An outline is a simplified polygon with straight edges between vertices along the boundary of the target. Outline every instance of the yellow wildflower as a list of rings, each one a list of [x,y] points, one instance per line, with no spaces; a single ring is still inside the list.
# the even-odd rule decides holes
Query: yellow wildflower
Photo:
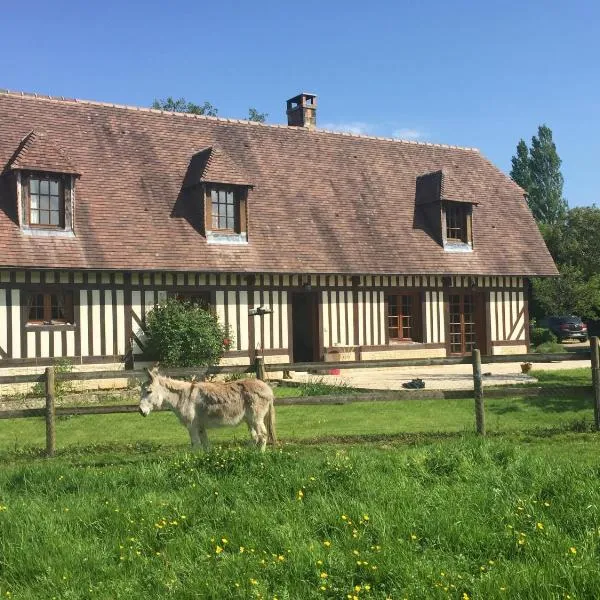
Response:
[[[362,588],[361,587],[360,585],[356,585],[355,584],[354,589],[356,592],[360,592]]]
[[[369,515],[365,514],[364,516],[363,514],[363,520],[365,521],[369,521]]]
[[[328,575],[326,572],[321,572],[320,574],[320,578],[325,579],[329,576]]]
[[[539,522],[536,524],[536,528],[543,531],[544,527],[543,523]]]
[[[250,580],[249,580],[251,585],[257,585],[258,583],[258,581],[256,579],[250,578]]]
[[[215,549],[215,552],[217,555],[223,552],[223,548],[221,546],[217,545]]]
[[[244,553],[245,549],[243,546],[240,546],[239,551],[240,553]]]
[[[331,546],[331,542],[327,540],[326,539],[323,543],[323,544],[325,547],[329,547]]]
[[[570,547],[569,550],[571,554],[576,554],[577,552],[576,548],[574,547]]]
[[[411,537],[412,540],[416,540],[417,538],[417,537],[413,532],[410,537]]]

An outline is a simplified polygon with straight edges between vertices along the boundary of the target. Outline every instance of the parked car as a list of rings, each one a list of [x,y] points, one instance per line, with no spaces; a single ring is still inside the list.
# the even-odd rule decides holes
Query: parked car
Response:
[[[580,317],[571,315],[565,316],[553,316],[540,320],[539,326],[547,328],[555,334],[559,342],[569,339],[575,339],[581,341],[587,341],[588,337],[588,329],[586,324],[582,321]]]

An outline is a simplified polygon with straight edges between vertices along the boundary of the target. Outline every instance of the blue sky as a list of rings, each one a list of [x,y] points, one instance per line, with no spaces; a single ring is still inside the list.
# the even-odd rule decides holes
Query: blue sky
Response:
[[[218,107],[220,116],[245,117],[250,105],[269,114],[268,122],[285,121],[285,100],[303,90],[318,94],[318,125],[371,134],[478,147],[491,160],[508,173],[517,141],[522,137],[529,141],[541,122],[550,125],[563,165],[566,198],[571,206],[600,203],[596,177],[600,153],[600,2],[539,0],[394,2],[333,0],[309,1],[189,2],[69,2],[32,0],[26,3],[4,3],[0,25],[0,88],[148,106],[155,97],[182,96],[199,103],[207,100]]]

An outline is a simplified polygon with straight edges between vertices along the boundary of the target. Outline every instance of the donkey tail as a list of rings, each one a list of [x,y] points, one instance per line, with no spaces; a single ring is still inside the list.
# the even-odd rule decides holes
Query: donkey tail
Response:
[[[268,442],[273,445],[275,445],[277,441],[276,437],[275,424],[275,409],[273,401],[271,401],[265,420],[266,424],[268,438]]]

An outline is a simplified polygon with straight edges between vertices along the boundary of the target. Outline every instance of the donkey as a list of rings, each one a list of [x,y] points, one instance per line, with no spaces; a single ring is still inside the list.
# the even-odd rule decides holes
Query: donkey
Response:
[[[247,423],[252,439],[257,446],[264,452],[267,441],[276,444],[274,397],[271,387],[261,380],[247,379],[227,383],[221,382],[187,382],[170,378],[159,374],[158,368],[154,367],[151,371],[147,369],[149,380],[142,385],[140,399],[139,412],[145,417],[154,409],[162,408],[163,401],[167,403],[177,415],[180,421],[188,430],[193,448],[201,444],[205,450],[209,447],[206,429],[212,427],[223,425],[237,425],[243,420]]]

